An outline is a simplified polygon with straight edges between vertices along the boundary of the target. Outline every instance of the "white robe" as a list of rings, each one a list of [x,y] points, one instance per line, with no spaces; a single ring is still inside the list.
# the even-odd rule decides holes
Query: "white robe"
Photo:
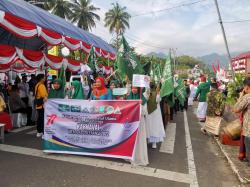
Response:
[[[207,106],[207,102],[199,102],[197,110],[197,117],[200,119],[205,119],[206,118]]]
[[[188,99],[188,105],[191,106],[193,105],[193,100],[196,94],[197,88],[197,87],[192,84],[190,86],[190,95]]]
[[[141,119],[138,131],[138,134],[136,140],[134,154],[134,160],[130,162],[134,165],[138,165],[145,166],[149,164],[148,157],[148,153],[146,135],[146,120],[145,120],[147,112],[145,110],[145,106],[142,106]]]
[[[147,136],[149,144],[150,143],[154,143],[163,142],[166,136],[164,128],[160,106],[160,104],[159,104],[161,100],[160,95],[157,95],[156,100],[157,104],[157,108],[152,113],[148,115],[148,132]]]

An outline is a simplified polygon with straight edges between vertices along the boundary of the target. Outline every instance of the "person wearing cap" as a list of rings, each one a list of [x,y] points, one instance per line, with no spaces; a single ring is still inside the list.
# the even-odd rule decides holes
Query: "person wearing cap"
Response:
[[[198,102],[199,101],[198,107],[197,110],[197,116],[200,121],[201,122],[205,122],[206,118],[207,107],[207,103],[206,101],[207,95],[210,90],[210,83],[208,82],[206,82],[206,78],[207,77],[203,76],[199,79],[201,79],[201,82],[197,89],[195,97],[194,101],[195,99],[196,101],[199,96]]]
[[[210,127],[216,125],[220,125],[220,120],[215,120],[222,116],[225,108],[225,98],[223,94],[218,90],[218,86],[216,82],[212,83],[211,84],[211,88],[210,92],[207,95],[207,106],[208,104],[206,116],[207,119],[204,127],[201,128],[201,130],[205,135],[206,133],[206,128],[210,126]],[[218,124],[215,124],[216,123]]]
[[[29,84],[27,82],[27,75],[25,74],[21,74],[22,78],[21,84],[20,82],[18,85],[20,96],[20,97],[22,100],[26,105],[27,122],[27,125],[31,125],[31,119],[32,109],[33,108],[29,107]]]

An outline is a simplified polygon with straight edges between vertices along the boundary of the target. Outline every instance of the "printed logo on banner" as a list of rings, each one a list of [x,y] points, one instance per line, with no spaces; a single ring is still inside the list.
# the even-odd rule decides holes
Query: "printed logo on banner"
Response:
[[[53,125],[54,121],[57,117],[57,115],[49,115],[51,116],[46,116],[48,117],[48,121],[46,125],[48,126]]]
[[[88,107],[84,107],[77,105],[73,105],[59,104],[58,107],[58,111],[61,112],[66,112],[81,113],[98,114],[121,114],[120,108],[118,107],[114,108],[114,107],[110,105],[104,106],[94,107],[96,106]]]

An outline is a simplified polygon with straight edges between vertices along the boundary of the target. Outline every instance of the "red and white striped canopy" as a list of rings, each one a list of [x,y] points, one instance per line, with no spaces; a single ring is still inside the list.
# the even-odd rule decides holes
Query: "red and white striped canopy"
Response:
[[[47,65],[54,69],[58,70],[63,66],[73,72],[78,72],[80,69],[81,62],[76,60],[69,59],[61,57],[50,55],[45,54],[41,51],[33,51],[25,49],[21,49],[16,47],[5,45],[0,45],[0,71],[2,72],[10,70],[17,70],[21,71],[21,68],[27,69],[29,71],[35,71],[46,64]],[[20,65],[20,60],[23,64],[23,66],[18,66],[18,61]]]
[[[9,64],[9,69],[13,68],[13,64],[15,64],[16,60],[22,60],[26,67],[35,69],[43,65],[47,64],[54,69],[59,69],[63,65],[72,71],[78,71],[80,68],[80,62],[78,61],[68,59],[61,57],[57,57],[49,55],[45,55],[42,51],[38,51],[42,45],[51,46],[63,45],[73,51],[80,50],[88,54],[93,46],[97,56],[113,60],[116,58],[114,49],[102,39],[73,25],[65,20],[51,14],[50,13],[21,0],[5,0],[0,2],[0,45],[0,70],[6,69]],[[33,47],[37,44],[36,48]]]

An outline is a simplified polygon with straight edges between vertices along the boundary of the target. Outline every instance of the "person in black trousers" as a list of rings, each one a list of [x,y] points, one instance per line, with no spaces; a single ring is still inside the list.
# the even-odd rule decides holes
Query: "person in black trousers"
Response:
[[[188,99],[190,95],[190,88],[188,84],[187,80],[184,80],[184,84],[186,91],[186,98],[184,104],[184,109],[187,110],[188,108]]]

